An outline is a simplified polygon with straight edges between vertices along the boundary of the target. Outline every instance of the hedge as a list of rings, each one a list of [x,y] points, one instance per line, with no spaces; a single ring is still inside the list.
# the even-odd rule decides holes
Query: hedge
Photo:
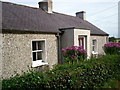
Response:
[[[72,89],[89,88],[117,88],[117,87],[115,82],[120,81],[120,56],[118,55],[106,55],[108,56],[104,56],[97,59],[95,58],[93,58],[89,60],[83,61],[79,63],[69,64],[68,63],[61,65],[56,65],[54,69],[42,72],[33,72],[33,71],[22,76],[16,76],[16,77],[5,80],[2,81],[2,83],[3,89],[8,88],[17,88],[28,89],[26,88],[32,89],[36,88],[45,89],[49,88],[58,89]],[[113,83],[115,84],[113,87]]]

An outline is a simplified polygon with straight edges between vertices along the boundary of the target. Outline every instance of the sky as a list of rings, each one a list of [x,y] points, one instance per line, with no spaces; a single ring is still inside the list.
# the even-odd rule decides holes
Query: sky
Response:
[[[108,33],[109,35],[110,33],[110,37],[118,37],[118,4],[119,0],[52,0],[53,2],[53,11],[62,13],[70,15],[75,16],[75,13],[81,11],[85,11],[86,13],[86,17],[87,21],[88,21],[100,28],[102,30]],[[24,5],[35,7],[38,7],[38,2],[43,1],[41,0],[1,0],[4,1],[11,2]]]

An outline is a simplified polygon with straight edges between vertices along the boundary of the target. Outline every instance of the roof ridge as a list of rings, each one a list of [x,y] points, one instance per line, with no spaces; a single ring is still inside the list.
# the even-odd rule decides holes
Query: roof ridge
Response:
[[[73,18],[78,18],[78,17],[71,15],[62,13],[56,12],[52,12],[54,13],[63,15],[68,16],[75,17]],[[80,17],[80,19],[81,19],[81,18]]]
[[[0,2],[2,2],[2,3],[13,4],[13,5],[17,5],[17,6],[23,6],[23,7],[32,8],[32,9],[41,9],[36,7],[28,6],[27,5],[17,4],[17,3],[13,3],[13,2],[0,1]],[[59,13],[59,12],[55,12],[53,11],[53,13],[56,13],[56,14],[61,14],[61,15],[70,16],[70,17],[79,18],[79,17],[73,16],[73,15],[68,15],[69,14]],[[82,19],[80,18],[80,19]],[[41,10],[42,10],[42,9]]]

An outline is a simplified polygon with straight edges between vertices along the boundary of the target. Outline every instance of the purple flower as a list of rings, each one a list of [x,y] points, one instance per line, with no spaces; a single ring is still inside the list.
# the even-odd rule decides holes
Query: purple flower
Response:
[[[62,49],[62,51],[66,51],[66,49]]]
[[[80,53],[87,53],[86,50],[82,49],[78,50]]]
[[[111,54],[109,55],[113,54],[117,54],[118,52],[119,50],[120,52],[120,43],[112,42],[105,44],[104,47],[103,47],[106,54]]]
[[[114,47],[120,48],[120,43],[111,42],[109,43],[104,45],[105,48],[109,48]]]
[[[71,47],[67,47],[66,49],[62,49],[64,57],[66,58],[67,57],[71,59],[72,60],[76,60],[81,58],[78,57],[86,55],[87,51],[86,53],[86,50],[82,49],[82,46],[73,46]]]
[[[80,49],[82,49],[82,46],[77,47]]]
[[[69,47],[67,48],[65,49],[67,50],[74,50],[70,47]]]

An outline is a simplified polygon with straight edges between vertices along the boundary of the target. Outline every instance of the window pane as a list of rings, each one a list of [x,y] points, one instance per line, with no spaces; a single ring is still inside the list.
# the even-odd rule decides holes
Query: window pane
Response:
[[[36,61],[36,52],[33,52],[33,61]]]
[[[42,52],[37,52],[37,60],[42,60]]]
[[[93,51],[95,51],[95,47],[93,45]]]
[[[40,41],[38,43],[38,50],[42,50],[42,47],[43,43],[44,42]]]
[[[32,49],[33,51],[36,50],[36,42],[34,40],[32,43]]]
[[[93,40],[93,51],[96,51],[96,45],[97,41],[95,40]]]
[[[95,45],[95,40],[93,40],[93,45]]]
[[[83,46],[81,47],[84,48],[84,38],[79,38],[79,46]]]

